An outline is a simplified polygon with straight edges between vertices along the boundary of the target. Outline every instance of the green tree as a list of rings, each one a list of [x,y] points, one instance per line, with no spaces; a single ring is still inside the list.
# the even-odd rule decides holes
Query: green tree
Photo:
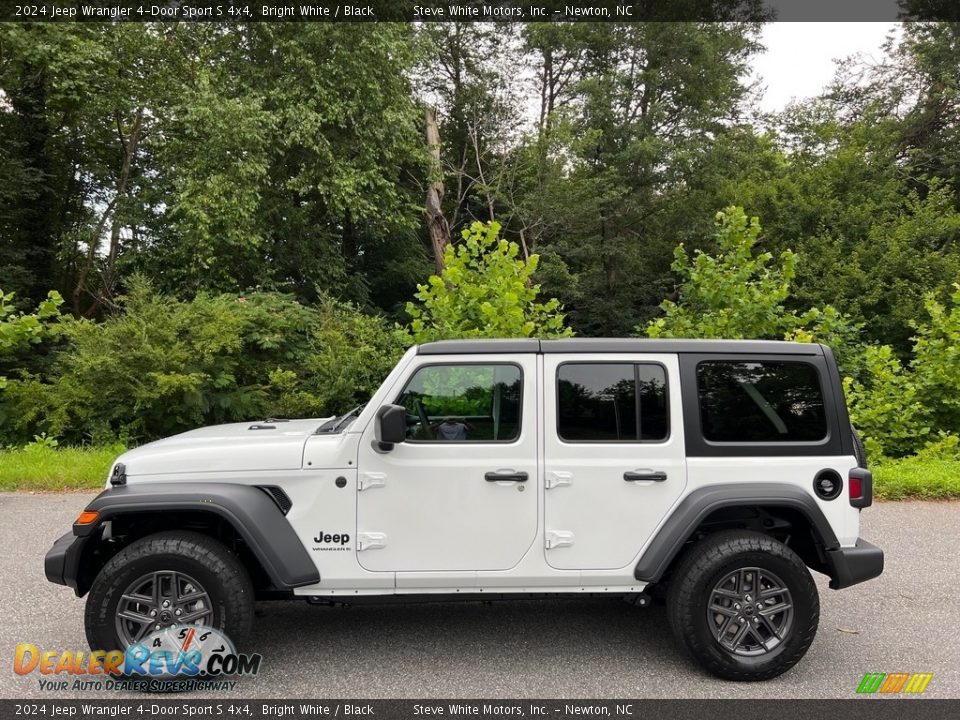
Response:
[[[203,425],[268,417],[332,415],[369,398],[409,344],[409,337],[378,317],[364,314],[353,307],[326,298],[317,306],[303,305],[287,294],[264,292],[213,295],[201,293],[189,302],[158,294],[147,284],[134,279],[129,295],[120,299],[120,309],[99,323],[86,320],[70,322],[63,328],[66,344],[47,367],[12,378],[0,398],[0,426],[6,439],[22,443],[43,432],[68,442],[146,441]]]
[[[960,433],[960,328],[960,284],[955,284],[950,304],[943,304],[929,294],[926,301],[927,320],[915,324],[912,356],[909,363],[900,362],[890,346],[878,345],[867,348],[864,371],[858,379],[848,378],[845,382],[853,419],[875,453],[892,457],[910,455],[930,444],[955,443]]]
[[[822,309],[812,308],[803,313],[787,309],[786,304],[796,272],[797,256],[787,249],[775,260],[770,252],[753,253],[762,229],[758,217],[748,218],[741,207],[732,206],[716,215],[718,253],[714,256],[697,250],[691,258],[682,244],[677,246],[672,270],[680,280],[677,300],[666,299],[659,305],[664,315],[635,330],[651,337],[790,339],[805,341],[819,340],[836,343],[849,339],[852,329],[841,315],[830,305]]]
[[[419,343],[442,339],[471,338],[566,337],[573,334],[565,325],[558,299],[538,300],[541,288],[531,281],[539,263],[536,254],[523,260],[518,244],[497,238],[501,227],[497,222],[485,223],[474,222],[469,229],[462,232],[463,242],[446,248],[445,267],[440,276],[432,275],[426,284],[418,285],[417,302],[407,303],[407,312],[412,319],[411,328],[414,339]]]
[[[541,98],[549,114],[540,125],[534,148],[536,161],[527,164],[537,174],[527,183],[533,194],[520,206],[528,210],[516,219],[524,226],[537,229],[536,251],[545,254],[545,290],[560,297],[577,332],[589,335],[621,335],[655,314],[657,305],[670,288],[670,255],[677,242],[698,235],[687,230],[691,223],[701,228],[710,216],[686,196],[688,183],[697,181],[693,169],[698,158],[741,116],[748,91],[746,79],[748,60],[760,48],[755,38],[760,26],[748,23],[582,23],[566,32],[549,33],[537,27],[526,32],[541,82]],[[515,222],[507,231],[517,232]]]
[[[35,312],[29,313],[18,311],[13,307],[14,293],[5,293],[0,289],[0,390],[7,386],[7,378],[3,373],[4,369],[20,369],[25,365],[32,364],[23,358],[27,351],[36,352],[38,345],[55,337],[59,331],[60,310],[63,300],[58,292],[50,291],[46,299],[40,302]]]

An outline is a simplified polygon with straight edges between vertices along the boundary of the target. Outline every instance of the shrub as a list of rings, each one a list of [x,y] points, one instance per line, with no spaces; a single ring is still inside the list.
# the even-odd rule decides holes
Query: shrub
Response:
[[[538,265],[538,255],[532,255],[527,259],[520,258],[518,244],[497,238],[501,226],[495,222],[484,224],[475,221],[469,229],[462,232],[463,243],[445,248],[445,267],[439,276],[431,276],[426,284],[418,286],[417,301],[408,303],[406,309],[412,319],[411,328],[414,339],[419,343],[435,340],[460,338],[568,337],[573,331],[565,327],[559,301],[554,298],[542,302],[537,300],[541,287],[531,281]]]
[[[153,439],[201,425],[287,415],[327,415],[343,411],[370,394],[408,344],[408,338],[380,318],[361,314],[357,309],[326,298],[318,307],[307,307],[282,294],[259,292],[242,295],[200,295],[188,302],[154,293],[148,285],[138,280],[121,303],[121,311],[100,323],[78,321],[65,327],[66,348],[58,354],[49,372],[28,374],[8,387],[5,398],[7,438],[24,439],[42,431],[70,442],[105,442],[118,437],[127,442]]]
[[[960,435],[960,284],[951,298],[952,307],[948,308],[931,297],[927,297],[925,305],[930,318],[927,322],[916,324],[912,358],[906,366],[895,357],[890,346],[869,347],[865,355],[865,369],[859,382],[849,379],[845,381],[853,421],[860,428],[873,452],[895,457],[902,457],[922,450],[926,446],[948,448],[952,436]]]
[[[677,301],[666,299],[659,305],[664,314],[644,327],[635,328],[637,333],[653,337],[719,338],[734,339],[786,339],[804,342],[824,342],[841,348],[848,368],[856,363],[855,342],[856,328],[832,306],[809,309],[801,313],[787,309],[791,285],[796,273],[797,256],[788,249],[775,260],[770,252],[754,253],[762,229],[757,217],[748,218],[741,207],[731,206],[716,215],[717,254],[713,256],[697,250],[691,258],[681,243],[675,248],[672,268],[680,280]]]

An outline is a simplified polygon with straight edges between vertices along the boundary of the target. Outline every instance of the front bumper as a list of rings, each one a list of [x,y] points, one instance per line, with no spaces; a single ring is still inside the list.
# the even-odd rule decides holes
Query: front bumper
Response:
[[[830,585],[831,589],[842,589],[879,576],[883,572],[884,562],[884,554],[880,548],[858,537],[854,547],[842,547],[826,551],[832,571]]]
[[[55,541],[52,548],[47,552],[44,561],[45,577],[51,582],[71,587],[78,596],[85,594],[80,590],[78,577],[82,552],[87,540],[86,538],[78,537],[71,531]]]

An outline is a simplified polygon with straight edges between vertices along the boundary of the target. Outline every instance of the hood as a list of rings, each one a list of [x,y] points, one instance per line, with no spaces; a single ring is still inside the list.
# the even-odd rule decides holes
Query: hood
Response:
[[[304,442],[330,417],[309,419],[274,421],[255,421],[204,427],[152,442],[124,453],[116,461],[125,464],[127,477],[136,476],[177,473],[282,470],[301,469]]]

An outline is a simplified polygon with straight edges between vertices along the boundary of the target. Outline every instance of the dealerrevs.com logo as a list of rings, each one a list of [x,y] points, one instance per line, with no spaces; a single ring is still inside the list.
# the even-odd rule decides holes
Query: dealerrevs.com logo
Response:
[[[933,676],[933,673],[915,673],[898,672],[894,673],[866,673],[855,691],[859,694],[874,694],[878,693],[887,695],[900,694],[921,694],[925,691]]]
[[[23,676],[38,674],[40,689],[46,691],[109,690],[127,690],[164,692],[199,688],[231,690],[237,685],[237,677],[251,677],[258,673],[262,659],[262,655],[237,653],[232,642],[219,630],[195,625],[174,625],[150,634],[125,650],[93,651],[43,651],[35,644],[23,643],[16,646],[14,658],[14,673]]]

